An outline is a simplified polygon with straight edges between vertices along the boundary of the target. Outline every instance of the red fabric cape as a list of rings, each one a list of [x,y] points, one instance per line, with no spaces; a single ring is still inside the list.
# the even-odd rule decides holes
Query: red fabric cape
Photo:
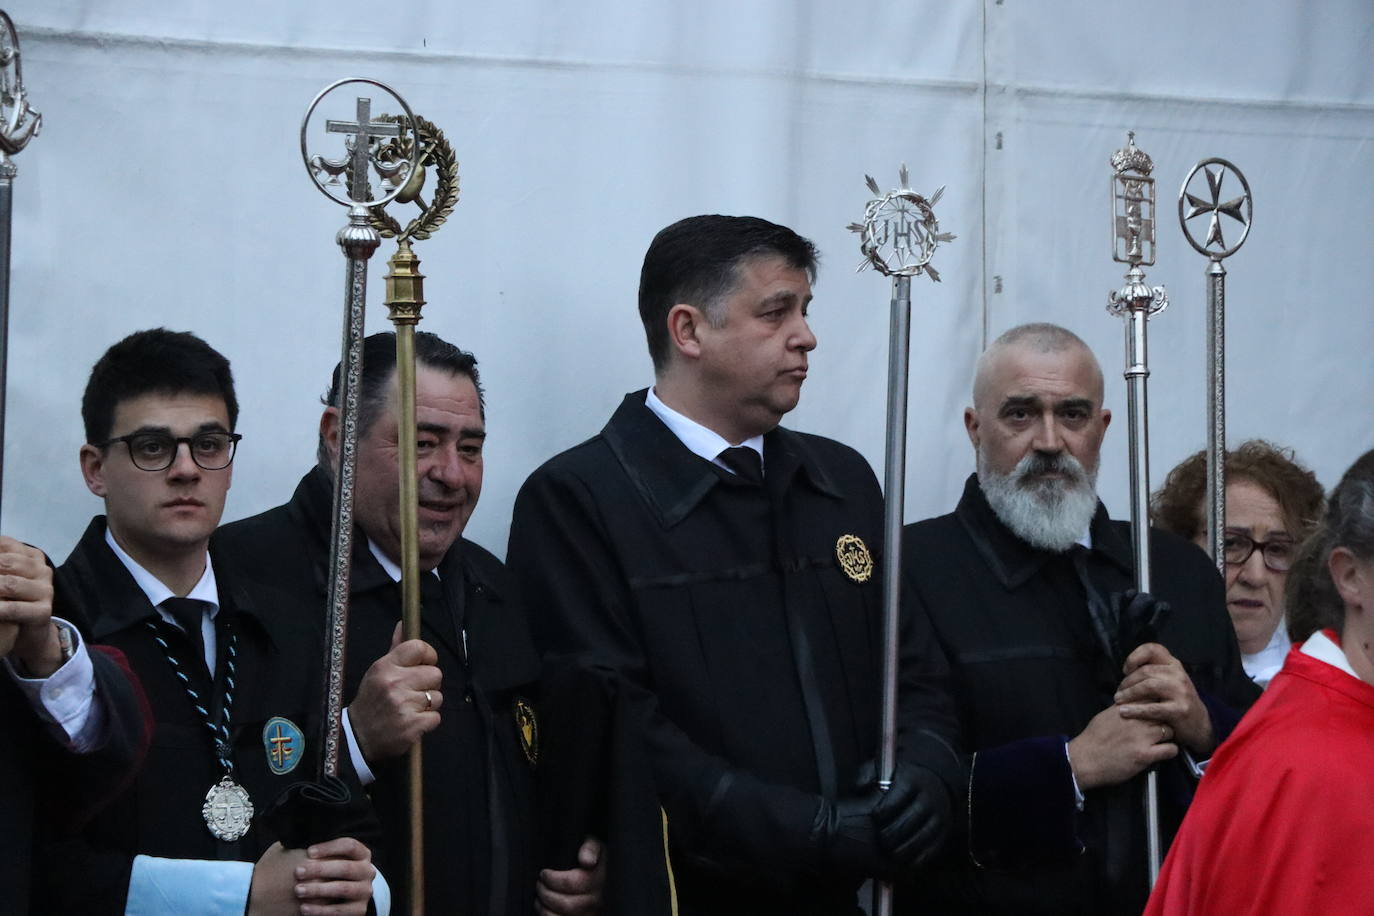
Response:
[[[1374,687],[1293,648],[1266,692],[1215,754],[1167,858],[1145,916],[1217,914],[1221,916],[1374,913]]]

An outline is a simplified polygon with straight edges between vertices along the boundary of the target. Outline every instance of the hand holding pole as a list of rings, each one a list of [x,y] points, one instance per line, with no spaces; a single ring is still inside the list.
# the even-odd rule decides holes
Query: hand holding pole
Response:
[[[900,560],[904,501],[910,325],[910,278],[923,273],[938,283],[940,276],[930,262],[939,243],[955,240],[955,235],[941,231],[932,209],[942,196],[943,186],[927,199],[910,189],[907,167],[902,165],[899,172],[901,187],[883,194],[873,177],[866,176],[867,187],[877,196],[866,205],[864,223],[851,223],[847,228],[860,235],[864,260],[858,270],[871,267],[892,279],[884,488],[883,635],[881,729],[879,754],[879,786],[886,792],[891,786],[896,764],[897,718],[897,694],[900,618]],[[891,883],[884,880],[876,885],[875,916],[890,916],[893,903]]]
[[[1134,145],[1134,132],[1130,132],[1127,146],[1110,157],[1114,173],[1112,181],[1114,261],[1130,265],[1123,286],[1109,295],[1108,312],[1126,319],[1126,378],[1128,395],[1131,508],[1131,523],[1135,572],[1135,587],[1138,593],[1150,593],[1149,478],[1147,321],[1167,307],[1168,299],[1163,287],[1146,285],[1143,267],[1155,264],[1155,189],[1152,159]],[[1157,772],[1152,769],[1146,773],[1145,806],[1149,884],[1154,887],[1163,858],[1160,834]]]
[[[373,211],[401,195],[418,166],[421,147],[411,139],[408,159],[382,154],[383,140],[401,148],[414,131],[415,119],[406,102],[386,85],[367,78],[342,79],[325,88],[311,103],[301,124],[300,139],[302,157],[313,182],[329,199],[348,207],[348,222],[335,236],[346,258],[345,306],[339,392],[340,435],[338,463],[335,472],[328,593],[327,672],[325,731],[322,779],[336,778],[341,738],[342,699],[354,527],[353,514],[368,260],[380,244],[380,233],[371,223]],[[369,85],[392,97],[405,116],[372,118],[371,97],[356,96],[353,119],[325,119],[324,135],[344,134],[345,156],[333,159],[309,151],[311,118],[323,102],[343,86]],[[411,912],[423,913],[423,855],[412,840],[411,876]],[[423,836],[417,823],[412,833]],[[418,809],[411,816],[418,822]]]

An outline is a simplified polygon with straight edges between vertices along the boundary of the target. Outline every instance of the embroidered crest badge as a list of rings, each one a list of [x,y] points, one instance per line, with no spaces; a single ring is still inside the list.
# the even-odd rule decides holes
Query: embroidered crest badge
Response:
[[[272,773],[276,775],[283,775],[292,771],[298,764],[303,755],[305,742],[302,730],[289,720],[282,717],[273,717],[265,724],[263,732],[263,740],[268,763]]]
[[[873,571],[873,563],[871,555],[864,541],[856,535],[847,534],[842,536],[836,541],[835,551],[840,567],[851,580],[857,583],[865,583],[870,579]]]
[[[539,740],[537,719],[533,708],[524,698],[516,697],[514,713],[523,751],[530,764],[534,765],[538,763]]]

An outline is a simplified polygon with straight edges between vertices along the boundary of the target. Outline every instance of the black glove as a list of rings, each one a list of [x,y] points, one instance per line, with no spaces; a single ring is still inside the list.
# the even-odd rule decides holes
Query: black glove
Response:
[[[1111,601],[1118,625],[1118,643],[1121,655],[1120,662],[1124,663],[1126,657],[1142,644],[1158,641],[1160,632],[1170,616],[1172,609],[1169,603],[1150,594],[1132,588],[1111,595]]]
[[[913,763],[898,761],[891,785],[873,812],[873,818],[878,828],[880,846],[885,856],[901,869],[911,868],[929,861],[942,846],[949,832],[952,812],[952,802],[948,787],[931,769]]]
[[[819,853],[821,865],[827,869],[859,875],[871,875],[889,870],[890,864],[883,860],[876,823],[872,815],[883,794],[875,784],[857,795],[834,801],[822,799],[813,822],[811,838]]]

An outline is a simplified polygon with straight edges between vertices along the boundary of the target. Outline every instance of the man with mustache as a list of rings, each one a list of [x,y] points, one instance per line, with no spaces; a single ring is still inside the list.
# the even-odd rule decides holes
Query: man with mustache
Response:
[[[1129,525],[1110,521],[1095,492],[1100,447],[1112,413],[1103,407],[1103,375],[1095,358],[1078,336],[1053,324],[1028,324],[1011,329],[996,340],[978,360],[972,405],[963,416],[978,464],[954,513],[908,526],[903,547],[903,589],[932,622],[973,760],[966,802],[968,833],[940,866],[907,888],[902,904],[915,913],[1138,913],[1148,895],[1141,773],[1159,765],[1165,841],[1181,819],[1193,785],[1188,760],[1205,760],[1258,694],[1243,672],[1216,570],[1197,547],[1164,532],[1151,533],[1153,597],[1132,595],[1133,565]]]
[[[507,559],[526,592],[540,649],[615,674],[644,738],[658,798],[667,818],[663,827],[681,914],[777,916],[856,914],[856,890],[865,878],[910,868],[937,850],[953,815],[950,797],[963,780],[951,742],[953,714],[926,674],[927,633],[910,620],[904,628],[900,760],[892,790],[878,792],[869,762],[877,754],[882,616],[882,500],[875,476],[859,454],[838,442],[785,429],[778,423],[798,402],[815,339],[807,320],[817,256],[812,244],[785,227],[751,217],[697,216],[667,226],[652,241],[640,272],[639,309],[654,369],[654,385],[627,395],[600,433],[535,470],[519,492]],[[611,867],[624,860],[612,840]]]
[[[344,718],[349,751],[382,820],[386,874],[409,875],[408,749],[423,738],[426,912],[502,916],[534,912],[537,880],[541,913],[592,913],[597,903],[599,846],[589,840],[579,853],[580,868],[537,874],[533,773],[538,747],[521,730],[533,713],[533,687],[540,670],[524,617],[501,563],[481,546],[460,537],[481,493],[486,426],[483,397],[475,357],[429,332],[415,334],[418,509],[423,639],[401,641],[399,469],[395,335],[373,334],[364,340],[356,474],[354,551],[351,571]],[[336,365],[319,428],[318,464],[304,476],[289,503],[220,529],[216,546],[291,594],[294,613],[322,620],[328,583],[333,481],[340,446],[339,370]],[[397,913],[409,910],[405,880],[392,880]]]

